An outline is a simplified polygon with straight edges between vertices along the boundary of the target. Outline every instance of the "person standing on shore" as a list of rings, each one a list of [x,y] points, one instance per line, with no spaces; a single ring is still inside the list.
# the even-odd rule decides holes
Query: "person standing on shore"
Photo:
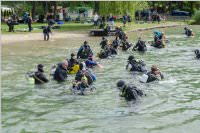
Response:
[[[31,26],[32,22],[32,20],[29,14],[27,22],[28,24],[29,32],[31,32],[32,28]]]
[[[46,26],[43,28],[44,40],[47,41],[49,40],[49,33],[53,34],[52,33],[51,28],[50,26]]]
[[[98,25],[98,21],[99,17],[97,13],[95,13],[94,18],[94,26],[96,29]]]

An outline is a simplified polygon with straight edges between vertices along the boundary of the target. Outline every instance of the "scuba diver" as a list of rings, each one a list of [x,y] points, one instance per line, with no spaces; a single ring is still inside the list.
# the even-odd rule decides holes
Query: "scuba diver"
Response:
[[[200,52],[197,48],[195,51],[196,58],[199,59],[200,59]]]
[[[29,76],[34,78],[34,83],[37,84],[43,84],[48,82],[49,81],[46,76],[45,76],[43,67],[45,67],[41,64],[38,64],[37,68],[38,70],[32,75]]]
[[[193,31],[191,30],[193,29],[190,29],[187,27],[184,28],[185,32],[185,35],[189,37],[192,36],[194,36],[195,35]]]
[[[108,51],[104,49],[103,49],[98,53],[98,57],[101,59],[104,59],[109,57],[110,56],[109,51]]]
[[[126,66],[126,70],[131,71],[146,72],[147,72],[146,63],[145,65],[144,61],[140,60],[140,61],[135,60],[134,55],[133,57],[132,55],[128,57],[128,64]]]
[[[121,31],[119,32],[119,36],[118,36],[120,40],[124,41],[128,39],[127,34],[125,32]]]
[[[85,62],[87,68],[93,68],[93,67],[98,65],[99,64],[95,61],[93,61],[93,56],[91,54]]]
[[[93,55],[93,53],[90,47],[91,46],[89,46],[87,41],[84,42],[84,43],[80,48],[77,54],[77,59],[81,58],[82,59],[86,59],[90,56],[88,55]]]
[[[29,13],[28,17],[27,22],[29,30],[30,33],[32,30],[32,26],[31,28],[32,23],[32,19],[30,15]]]
[[[76,55],[73,53],[71,53],[71,57],[68,61],[68,69],[70,69],[78,62],[76,58]]]
[[[119,47],[122,47],[122,51],[127,51],[132,45],[132,43],[130,43],[126,40],[123,40],[122,43],[123,44]]]
[[[118,49],[118,48],[120,44],[120,40],[119,42],[117,35],[114,41],[113,39],[112,46],[114,49]]]
[[[135,51],[137,49],[139,51],[144,52],[148,49],[147,48],[145,44],[145,41],[142,41],[140,36],[138,39],[138,41],[135,46],[134,46],[132,50]]]
[[[116,29],[116,34],[115,32],[116,37],[119,37],[119,35],[122,30],[120,26],[117,26]]]
[[[135,101],[139,100],[139,97],[145,96],[144,92],[136,87],[134,86],[132,86],[126,85],[124,81],[123,80],[119,80],[117,83],[117,87],[120,91],[120,96],[125,98],[126,101]]]
[[[157,48],[164,48],[165,46],[166,38],[164,32],[156,31],[154,31],[154,40],[153,44],[150,45]]]
[[[43,28],[44,40],[47,41],[49,40],[49,33],[51,33],[52,35],[51,28],[50,26],[46,26]]]
[[[100,44],[100,45],[103,50],[106,45],[107,45],[108,41],[105,37],[102,37],[102,40]]]
[[[71,57],[68,61],[68,73],[70,74],[74,74],[78,72],[79,68],[79,63],[76,58],[76,56],[73,52],[71,55]]]
[[[146,80],[147,83],[150,82],[158,80],[160,80],[164,79],[164,77],[160,70],[159,69],[156,65],[154,65],[151,67],[151,71],[147,73],[148,77],[147,82]]]
[[[91,85],[95,80],[96,82],[96,76],[91,69],[86,69],[86,66],[84,62],[80,63],[79,71],[77,72],[75,78],[76,82],[82,81],[81,80],[84,75],[87,79],[89,85]]]
[[[67,79],[67,74],[68,62],[69,61],[65,60],[63,62],[58,64],[56,70],[55,69],[54,80],[55,80],[59,82],[61,82],[65,81],[66,77]]]
[[[101,50],[99,54],[98,52],[98,56],[100,59],[104,59],[110,57],[108,56],[112,57],[112,55],[117,55],[117,50],[113,48],[110,44],[107,44],[104,49]]]
[[[6,24],[7,24],[9,28],[9,32],[14,32],[14,23],[12,19],[10,18],[9,18]]]
[[[84,93],[85,89],[89,87],[88,80],[86,76],[84,76],[82,77],[80,82],[74,82],[72,87],[74,91],[75,90],[80,90],[79,96],[80,95],[84,95]]]

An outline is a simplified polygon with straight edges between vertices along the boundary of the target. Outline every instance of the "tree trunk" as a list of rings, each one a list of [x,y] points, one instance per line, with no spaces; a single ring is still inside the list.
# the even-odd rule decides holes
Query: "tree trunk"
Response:
[[[57,6],[57,2],[55,0],[53,4],[54,8],[54,19],[56,19],[56,14]]]
[[[99,12],[99,1],[94,1],[95,5],[95,12]]]
[[[36,1],[32,1],[32,18],[36,17],[35,16],[36,8]]]

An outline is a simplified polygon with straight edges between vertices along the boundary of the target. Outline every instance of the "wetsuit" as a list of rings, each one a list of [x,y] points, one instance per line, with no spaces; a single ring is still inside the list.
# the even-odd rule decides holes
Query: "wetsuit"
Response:
[[[157,80],[160,80],[164,78],[163,74],[161,73],[158,75],[153,74],[155,73],[149,72],[147,74],[148,76],[147,83],[150,82]]]
[[[81,81],[82,77],[85,76],[86,76],[87,80],[88,80],[88,84],[91,85],[93,82],[94,81],[96,80],[96,76],[88,70],[80,70],[76,73],[75,80],[77,81]],[[88,74],[89,75],[86,74],[87,72]]]
[[[111,55],[117,55],[117,50],[115,48],[111,47],[110,49]]]
[[[30,17],[29,16],[27,21],[28,23],[29,33],[32,29],[31,25],[32,23],[32,21]]]
[[[127,41],[122,41],[122,46],[121,46],[123,51],[126,51],[133,45]]]
[[[7,24],[9,28],[9,32],[14,32],[14,24],[12,20],[10,18],[7,22]]]
[[[67,70],[62,67],[62,63],[58,64],[58,65],[55,72],[54,77],[54,79],[60,82],[65,81],[65,80],[67,77]]]
[[[68,70],[73,69],[71,68],[75,66],[74,65],[78,62],[76,59],[70,58],[70,60],[68,60]]]
[[[81,46],[77,54],[77,58],[86,59],[91,55],[93,55],[93,54],[92,50],[91,50],[89,45],[84,45],[82,46]]]
[[[80,95],[84,95],[84,93],[85,89],[89,87],[88,84],[86,84],[82,82],[81,83],[76,86],[77,85],[73,85],[73,89],[80,90]]]
[[[39,71],[35,72],[35,75],[34,73],[33,77],[35,81],[35,84],[41,84],[45,83],[49,81],[44,74],[43,71],[37,70]]]
[[[49,33],[51,33],[51,31],[50,26],[46,26],[48,27],[44,27],[43,32],[44,36],[44,40],[49,40]]]
[[[119,33],[119,37],[118,35],[119,39],[120,39],[125,41],[126,39],[126,34],[122,31],[120,31]]]
[[[120,43],[118,39],[115,39],[112,43],[112,47],[115,49],[117,49]]]
[[[187,29],[187,36],[192,36],[192,31],[189,29]]]
[[[137,48],[138,51],[142,51],[143,52],[147,50],[146,46],[144,41],[141,41],[139,39],[136,45],[133,49],[134,50]]]
[[[146,70],[146,65],[144,63],[138,62],[135,60],[130,60],[132,61],[128,61],[128,63],[126,67],[127,70],[132,71],[145,72]]]
[[[104,50],[101,50],[99,54],[99,58],[104,59],[108,57],[109,55],[108,51]]]
[[[125,14],[123,17],[123,23],[125,27],[125,25],[127,20],[127,16]]]
[[[89,59],[87,61],[86,59],[85,65],[86,63],[86,67],[91,68],[92,68],[97,65],[97,62],[95,61],[93,61]]]
[[[143,96],[144,95],[143,91],[134,86],[129,86],[125,85],[121,92],[120,96],[123,97],[128,101],[137,100],[139,96]]]
[[[107,40],[105,39],[101,41],[100,45],[103,50],[104,48],[107,44]]]
[[[200,59],[200,52],[197,48],[195,51],[196,57],[198,59]]]

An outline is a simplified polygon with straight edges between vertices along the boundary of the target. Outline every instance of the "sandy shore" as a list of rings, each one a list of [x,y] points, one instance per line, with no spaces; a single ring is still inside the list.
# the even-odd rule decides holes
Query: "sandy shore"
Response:
[[[43,40],[43,33],[26,33],[22,34],[2,34],[1,37],[1,44],[14,44],[16,42],[24,41],[28,41]],[[54,32],[53,35],[50,35],[50,39],[54,39],[54,40],[58,39],[67,38],[83,38],[88,37],[88,36],[87,32],[81,32],[75,31],[77,32]],[[130,30],[126,32],[133,32],[149,30],[160,28],[167,28],[171,27],[184,26],[181,24],[172,24],[168,25],[164,25],[151,27],[145,28],[139,28],[134,30]]]
[[[43,40],[43,34],[41,33],[27,33],[29,34],[25,33],[27,34],[2,34],[1,37],[1,43],[2,45],[7,44],[11,44],[16,42],[27,41]],[[74,38],[81,38],[88,37],[88,34],[83,32],[82,33],[78,32],[71,32],[73,33],[65,32],[55,32],[51,35],[50,33],[50,38],[53,39],[71,38],[73,37]]]

